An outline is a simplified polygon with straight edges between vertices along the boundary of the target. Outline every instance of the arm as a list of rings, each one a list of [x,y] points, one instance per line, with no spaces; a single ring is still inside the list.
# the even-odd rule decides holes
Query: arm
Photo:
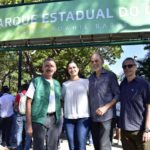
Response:
[[[18,112],[18,106],[20,98],[20,96],[21,95],[17,94],[15,100],[13,104],[14,106],[14,111],[17,112]]]
[[[145,125],[145,129],[149,129],[150,131],[150,104],[146,104],[148,105],[145,107],[147,107],[146,110],[147,110],[146,115]],[[143,135],[143,142],[145,142],[150,141],[150,132],[144,132]]]
[[[29,98],[27,98],[26,107],[26,129],[27,135],[28,133],[31,137],[33,132],[32,127],[31,114],[31,104],[32,100]]]
[[[104,114],[110,109],[114,106],[119,99],[120,91],[119,86],[116,75],[113,73],[112,75],[111,73],[110,80],[110,89],[112,89],[108,92],[111,92],[113,96],[112,100],[108,103],[101,107],[100,107],[96,110],[96,114],[101,116],[102,115]]]
[[[112,101],[101,107],[100,107],[96,110],[96,114],[101,116],[106,113],[106,112],[116,104],[116,100],[114,98]]]

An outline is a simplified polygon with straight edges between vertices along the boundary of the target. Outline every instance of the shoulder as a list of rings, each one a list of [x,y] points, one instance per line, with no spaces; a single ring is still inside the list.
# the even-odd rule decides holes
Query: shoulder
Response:
[[[138,76],[134,79],[137,81],[143,83],[148,84],[148,81],[142,77]]]
[[[39,76],[34,78],[30,81],[35,81],[45,79],[41,76]]]
[[[71,82],[72,81],[68,80],[62,83],[63,88],[64,87],[70,84]]]
[[[116,77],[116,74],[113,72],[109,70],[105,70],[104,68],[104,73],[105,73],[110,76],[113,77],[111,76]]]
[[[140,84],[144,86],[150,86],[150,84],[147,80],[142,77],[136,77],[136,79],[135,80]]]
[[[54,86],[58,86],[61,87],[60,82],[58,80],[54,79],[53,80]]]
[[[54,83],[59,84],[61,83],[57,80],[55,79],[54,79],[53,78]]]
[[[95,73],[93,73],[89,76],[88,80],[92,80],[94,77]]]
[[[43,76],[39,76],[34,78],[31,80],[31,83],[33,83],[34,87],[39,86],[41,84],[45,84],[49,83]]]
[[[84,84],[89,84],[89,80],[84,78],[80,78],[80,82],[82,82]]]
[[[34,84],[43,78],[40,76],[34,78],[30,81]]]

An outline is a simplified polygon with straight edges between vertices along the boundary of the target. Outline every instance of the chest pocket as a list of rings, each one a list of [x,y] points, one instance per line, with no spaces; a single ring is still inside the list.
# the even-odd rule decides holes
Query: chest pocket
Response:
[[[129,92],[130,93],[129,98],[129,99],[133,101],[133,102],[136,101],[141,97],[142,97],[142,90],[139,86],[138,88],[131,88]]]

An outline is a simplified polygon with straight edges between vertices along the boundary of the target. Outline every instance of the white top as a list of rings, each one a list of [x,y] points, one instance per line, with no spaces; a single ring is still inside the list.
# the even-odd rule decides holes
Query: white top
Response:
[[[88,97],[89,83],[88,79],[82,79],[80,78],[79,80],[73,81],[70,80],[63,83],[62,90],[62,95],[64,102],[64,114],[65,118],[72,119],[76,119],[80,118],[89,117],[89,106]]]
[[[13,104],[15,100],[15,97],[13,95],[6,93],[4,93],[3,96],[0,97],[0,109],[1,107],[0,112],[0,116],[3,118],[9,117],[13,115],[14,113],[13,108]]]
[[[49,102],[48,109],[47,113],[51,113],[55,112],[55,96],[54,87],[53,80],[44,79],[46,80],[50,83],[51,89],[49,97]],[[34,94],[35,90],[33,83],[31,82],[28,89],[26,93],[26,96],[32,99],[33,99]]]

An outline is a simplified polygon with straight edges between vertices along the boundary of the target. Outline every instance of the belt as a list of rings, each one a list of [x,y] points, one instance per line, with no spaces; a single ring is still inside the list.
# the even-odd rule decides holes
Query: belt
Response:
[[[55,115],[55,112],[51,113],[47,113],[47,116],[51,116]]]

